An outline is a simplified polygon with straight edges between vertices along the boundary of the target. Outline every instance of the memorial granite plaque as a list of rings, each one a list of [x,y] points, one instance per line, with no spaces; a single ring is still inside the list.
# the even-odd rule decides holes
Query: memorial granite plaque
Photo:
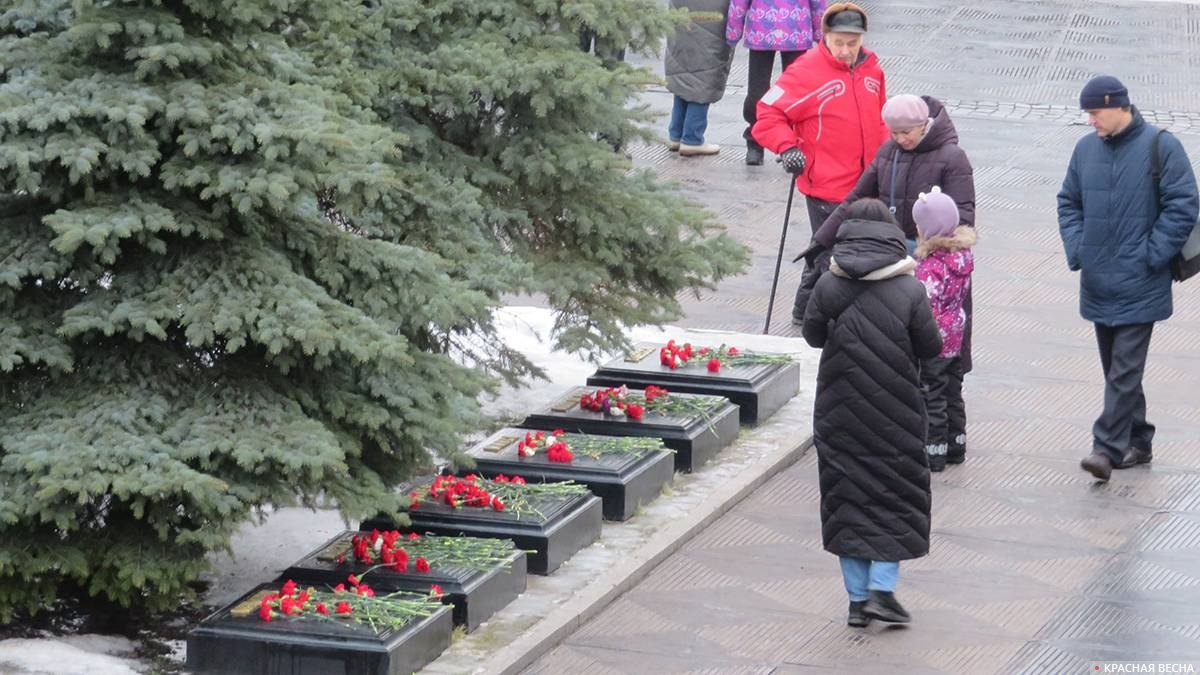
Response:
[[[475,472],[491,478],[500,475],[518,475],[532,482],[573,481],[587,486],[591,492],[602,499],[604,519],[622,522],[632,516],[638,505],[649,503],[661,493],[662,487],[674,478],[674,454],[657,438],[604,436],[568,433],[558,438],[543,432],[505,427],[466,452],[477,462]],[[566,448],[557,454],[552,446],[561,441]]]
[[[527,416],[520,426],[527,429],[553,430],[561,429],[569,433],[659,438],[669,448],[675,450],[675,470],[690,472],[700,467],[736,438],[739,431],[738,407],[722,397],[675,393],[651,387],[644,391],[630,389],[620,393],[622,388],[578,387],[565,395],[542,411]],[[585,397],[594,403],[597,398],[605,399],[598,410],[594,404],[589,407]],[[632,405],[637,411],[625,412]]]
[[[677,350],[674,359],[666,346],[638,343],[630,354],[616,358],[602,365],[587,381],[588,385],[603,387],[625,385],[639,390],[654,384],[674,392],[713,395],[725,397],[738,406],[742,424],[758,424],[776,412],[799,391],[799,364],[782,354],[740,351],[722,346],[713,348],[697,347],[710,350],[703,355],[697,351],[690,359],[681,359]],[[715,371],[707,366],[715,358],[718,362]]]
[[[346,531],[336,536],[286,570],[283,577],[305,584],[334,585],[343,581],[352,573],[369,580],[376,592],[407,591],[427,593],[434,584],[441,588],[443,601],[453,605],[453,622],[472,631],[494,613],[518,597],[526,588],[526,555],[508,540],[410,535],[396,537],[387,532]]]
[[[444,476],[413,482],[403,489],[411,495],[419,495],[407,509],[412,525],[401,531],[423,534],[508,539],[528,554],[527,567],[529,574],[549,575],[577,551],[589,545],[599,537],[602,523],[602,502],[582,485],[567,483],[532,484],[520,487],[483,478],[475,479],[483,493],[489,495],[487,503],[473,503],[466,492],[459,499],[452,493],[468,478]],[[362,522],[360,530],[396,530],[390,519],[381,516]],[[492,499],[499,499],[501,509],[497,509]]]
[[[436,659],[450,644],[453,627],[451,607],[437,604],[430,608],[427,616],[406,619],[403,625],[372,625],[353,619],[353,613],[339,614],[332,600],[328,615],[315,611],[315,603],[309,601],[299,616],[285,615],[279,612],[268,622],[261,617],[263,599],[279,593],[280,583],[260,584],[233,603],[213,613],[188,634],[186,641],[186,665],[189,671],[200,674],[247,675],[409,675]],[[407,602],[420,605],[428,596],[414,595]]]

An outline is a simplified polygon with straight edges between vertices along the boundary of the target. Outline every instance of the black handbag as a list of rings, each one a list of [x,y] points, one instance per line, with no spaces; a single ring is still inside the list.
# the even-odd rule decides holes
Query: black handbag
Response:
[[[1200,272],[1200,221],[1193,228],[1182,248],[1170,261],[1170,267],[1173,280],[1180,282],[1185,281]],[[1152,142],[1151,153],[1151,174],[1157,202],[1160,213],[1162,208],[1160,185],[1162,170],[1159,149],[1159,136],[1168,132],[1164,130],[1158,130]]]

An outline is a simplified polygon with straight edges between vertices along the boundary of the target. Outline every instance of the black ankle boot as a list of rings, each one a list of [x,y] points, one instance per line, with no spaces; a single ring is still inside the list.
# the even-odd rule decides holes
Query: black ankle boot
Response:
[[[745,165],[758,166],[764,164],[764,151],[763,147],[752,141],[747,141],[747,150],[745,160]]]
[[[870,591],[870,597],[863,609],[863,613],[868,617],[889,623],[907,623],[911,621],[910,615],[896,599],[893,592]]]
[[[943,443],[942,444],[926,445],[926,452],[930,470],[933,472],[940,472],[944,470],[947,462],[947,444]]]
[[[961,464],[965,462],[966,446],[965,444],[966,440],[965,434],[959,434],[949,444],[946,459],[947,464]]]
[[[868,601],[850,601],[848,613],[847,625],[851,627],[866,627],[870,622],[870,618],[863,613],[864,608]]]

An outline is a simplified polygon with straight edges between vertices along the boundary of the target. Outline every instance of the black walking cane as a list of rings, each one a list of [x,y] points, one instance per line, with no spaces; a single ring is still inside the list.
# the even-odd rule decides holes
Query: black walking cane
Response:
[[[764,335],[768,335],[781,265],[793,201],[796,190],[796,176],[788,173],[790,185],[778,254],[773,277],[766,319],[763,331]]]

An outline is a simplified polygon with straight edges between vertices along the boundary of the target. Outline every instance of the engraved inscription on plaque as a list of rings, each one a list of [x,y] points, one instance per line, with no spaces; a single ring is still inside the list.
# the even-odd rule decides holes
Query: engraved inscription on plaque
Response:
[[[520,438],[516,436],[499,436],[490,443],[481,448],[483,451],[491,453],[498,453],[514,444],[520,440]]]
[[[344,537],[332,542],[316,555],[317,560],[324,562],[336,562],[339,557],[349,552],[350,546],[350,535]]]
[[[239,603],[230,609],[230,616],[240,618],[250,616],[258,612],[263,598],[272,593],[271,589],[267,589],[259,592]]]
[[[587,391],[585,389],[577,388],[567,394],[556,403],[550,406],[550,410],[554,412],[566,412],[579,407],[581,395]]]
[[[631,352],[626,356],[625,361],[629,363],[638,363],[648,356],[652,354],[656,351],[655,347],[652,346],[648,347],[644,347],[636,349]]]

